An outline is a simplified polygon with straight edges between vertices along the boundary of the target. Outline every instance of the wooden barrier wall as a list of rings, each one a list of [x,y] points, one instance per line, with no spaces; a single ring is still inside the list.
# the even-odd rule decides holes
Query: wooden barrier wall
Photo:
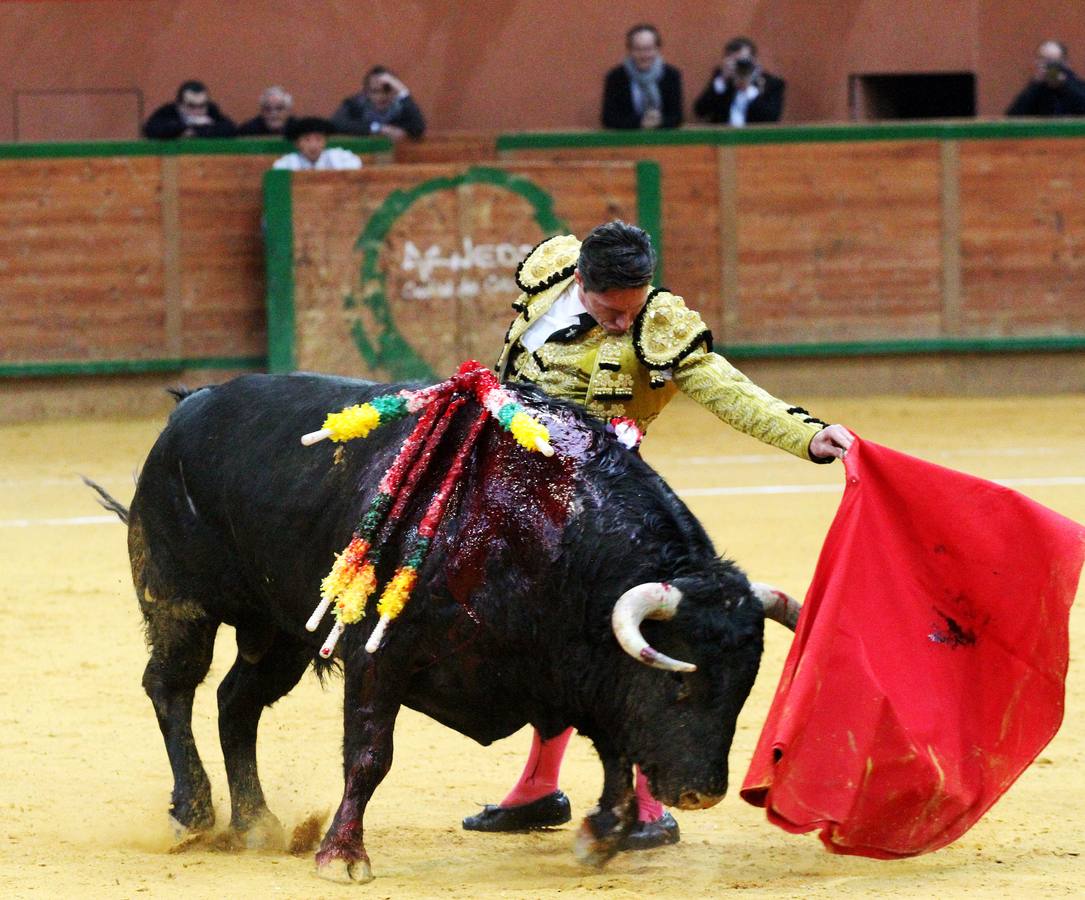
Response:
[[[584,233],[600,221],[620,217],[657,229],[658,212],[637,202],[646,170],[657,167],[618,163],[526,163],[484,166],[412,164],[300,176],[272,172],[267,178],[268,231],[273,255],[289,258],[292,277],[280,292],[276,286],[271,323],[271,368],[276,371],[311,370],[390,381],[410,379],[441,380],[468,358],[494,364],[514,313],[511,304],[520,292],[514,280],[517,264],[530,249],[552,233]]]
[[[267,353],[262,177],[286,146],[282,141],[209,141],[200,146],[139,144],[13,147],[15,158],[0,158],[0,374],[22,375],[177,370],[191,363],[210,368],[263,367]],[[353,148],[372,157],[390,149],[386,141],[352,141]]]
[[[1085,348],[1085,282],[1078,278],[1085,238],[1082,202],[1085,137],[990,139],[978,139],[836,140],[722,145],[606,148],[607,158],[654,158],[661,166],[662,227],[668,285],[702,311],[720,342],[738,356],[817,354],[821,352],[919,352],[938,349],[1012,349],[1014,345]],[[538,142],[550,145],[535,148],[527,135],[501,154],[502,158],[559,160],[583,157],[583,148],[556,146],[552,135]]]
[[[734,358],[1085,349],[1085,284],[1082,280],[1085,170],[1085,122],[676,131],[664,134],[599,133],[503,135],[449,134],[395,148],[395,162],[448,164],[457,173],[489,160],[509,165],[655,161],[660,167],[662,281],[701,310],[723,348]],[[0,160],[0,375],[15,376],[266,366],[267,353],[261,180],[279,143],[209,142],[196,146],[129,144],[102,147],[0,148]],[[326,193],[305,202],[310,229],[337,212],[336,174],[317,176]],[[599,191],[592,181],[572,178],[553,187],[561,204],[588,209]],[[368,169],[396,171],[387,145],[355,145],[369,152]],[[623,202],[600,206],[597,218],[628,214]],[[570,227],[583,232],[592,222],[572,217]]]
[[[660,164],[665,281],[704,314],[718,341],[739,357],[950,350],[1085,349],[1085,285],[1077,275],[1083,260],[1085,125],[1069,122],[1020,125],[1000,123],[864,128],[845,127],[678,133],[672,135],[538,134],[495,137],[493,159],[546,161],[650,159]],[[486,160],[491,138],[461,134],[395,150],[397,160],[453,161],[460,154]]]
[[[262,302],[265,280],[261,229],[262,201],[259,181],[270,160],[259,156],[208,156],[0,162],[0,204],[8,224],[0,233],[0,253],[7,264],[0,273],[0,344],[3,360],[48,363],[111,360],[149,360],[198,356],[261,357],[267,347]]]

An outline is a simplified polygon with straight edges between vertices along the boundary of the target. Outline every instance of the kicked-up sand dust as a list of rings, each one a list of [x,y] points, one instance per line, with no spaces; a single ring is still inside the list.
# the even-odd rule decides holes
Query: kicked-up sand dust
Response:
[[[407,709],[398,717],[394,764],[366,813],[366,842],[377,880],[357,888],[326,883],[314,876],[311,852],[235,851],[221,834],[172,854],[167,817],[171,777],[152,708],[140,685],[146,654],[125,551],[125,529],[99,509],[77,474],[92,476],[126,503],[132,495],[132,479],[164,420],[75,420],[0,427],[0,796],[0,897],[249,898],[646,896],[1027,898],[1085,896],[1085,672],[1080,664],[1085,622],[1079,602],[1071,621],[1071,663],[1064,728],[1037,761],[973,830],[943,851],[892,862],[829,855],[814,835],[792,836],[774,827],[736,795],[788,649],[789,634],[771,627],[759,679],[741,717],[731,755],[732,793],[711,811],[676,813],[683,833],[680,845],[619,856],[601,871],[583,868],[570,851],[576,821],[593,805],[601,785],[601,769],[587,740],[573,740],[561,779],[574,804],[574,823],[554,831],[524,835],[482,835],[461,831],[459,819],[504,795],[524,764],[527,730],[486,749]],[[735,433],[680,398],[654,428],[644,451],[704,522],[718,547],[754,576],[802,596],[839,498],[843,468],[811,466]],[[802,399],[820,417],[843,422],[871,440],[983,477],[1014,480],[1018,490],[1078,521],[1085,521],[1085,397],[1051,397],[1014,400]],[[264,714],[259,743],[260,769],[269,804],[290,832],[301,826],[300,843],[310,843],[341,797],[341,680],[324,689],[308,674],[292,694]],[[230,811],[215,722],[215,687],[235,657],[232,629],[222,628],[211,673],[195,697],[194,732],[212,782],[221,829]]]

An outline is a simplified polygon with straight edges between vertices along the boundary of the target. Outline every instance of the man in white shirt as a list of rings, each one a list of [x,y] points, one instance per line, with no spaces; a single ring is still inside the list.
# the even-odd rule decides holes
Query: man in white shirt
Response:
[[[297,151],[279,158],[273,165],[274,169],[295,171],[318,170],[352,170],[361,169],[362,159],[352,152],[341,148],[327,148],[327,138],[334,130],[330,121],[317,117],[304,117],[288,121],[285,136],[294,143]]]

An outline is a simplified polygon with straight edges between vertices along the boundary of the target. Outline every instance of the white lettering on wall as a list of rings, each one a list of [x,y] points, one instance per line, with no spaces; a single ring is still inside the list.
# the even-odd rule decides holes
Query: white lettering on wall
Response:
[[[481,293],[515,294],[519,292],[513,277],[516,266],[533,247],[529,244],[498,243],[494,244],[476,244],[469,236],[463,238],[461,247],[446,253],[440,245],[431,245],[423,251],[412,241],[405,241],[400,269],[404,272],[415,273],[416,278],[403,282],[401,295],[404,300],[467,299],[477,297]]]

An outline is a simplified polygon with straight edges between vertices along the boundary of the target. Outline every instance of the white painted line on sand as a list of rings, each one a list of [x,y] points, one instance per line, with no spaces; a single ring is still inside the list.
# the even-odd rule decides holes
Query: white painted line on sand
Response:
[[[843,489],[843,483],[826,484],[790,484],[676,488],[677,495],[684,497],[808,494],[819,493],[840,493]],[[28,518],[0,520],[0,528],[13,528],[96,525],[105,524],[121,524],[116,515],[97,515],[60,518],[48,518],[32,519]],[[1085,486],[1085,476],[1053,476],[1049,477],[1029,477],[989,479],[1000,485],[1013,488],[1022,487]]]
[[[901,452],[932,461],[943,459],[966,457],[1030,457],[1051,456],[1074,453],[1073,447],[1065,446],[1061,447],[1041,446],[1021,446],[1023,447],[965,448],[944,450],[893,448]],[[673,464],[700,465],[753,465],[786,461],[790,458],[785,454],[777,452],[764,454],[700,455],[663,458],[660,462],[661,468]]]
[[[675,489],[677,494],[682,497],[731,496],[785,494],[823,493],[841,493],[844,485],[836,484],[821,484],[793,485],[766,485],[730,486]]]
[[[1024,477],[1001,479],[993,479],[999,484],[1009,487],[1032,486],[1062,486],[1085,485],[1085,476],[1054,476],[1050,477]]]
[[[684,497],[763,495],[801,494],[818,493],[841,493],[844,484],[784,484],[774,485],[728,486],[675,489],[679,496]],[[1028,477],[997,479],[987,479],[1006,487],[1085,486],[1085,476],[1053,476],[1051,477]]]
[[[0,528],[22,528],[44,526],[73,526],[94,525],[110,523],[121,524],[116,515],[101,516],[89,516],[58,518],[24,519],[18,519],[0,520]]]
[[[75,475],[69,477],[53,476],[27,477],[0,477],[0,487],[37,487],[41,486],[50,487],[76,487],[82,490],[86,489],[80,477]],[[119,476],[107,476],[103,477],[93,476],[92,480],[104,485],[114,484],[115,485],[126,484],[134,487],[136,480],[132,475],[123,475]]]

